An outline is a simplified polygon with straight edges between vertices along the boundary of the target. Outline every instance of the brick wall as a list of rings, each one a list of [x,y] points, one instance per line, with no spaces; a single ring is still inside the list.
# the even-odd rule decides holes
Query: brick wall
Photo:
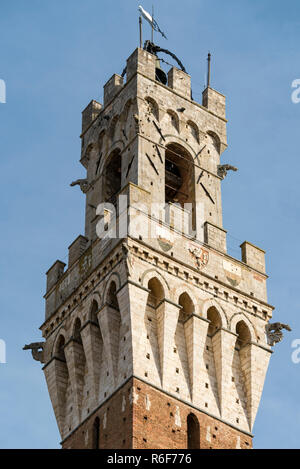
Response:
[[[134,378],[130,380],[93,414],[64,441],[62,445],[64,449],[80,449],[93,448],[93,425],[96,417],[100,417],[100,449],[186,449],[188,436],[187,431],[187,417],[191,412],[197,418],[200,428],[200,449],[252,449],[252,440],[251,436],[238,431],[228,425],[201,412],[137,379]]]

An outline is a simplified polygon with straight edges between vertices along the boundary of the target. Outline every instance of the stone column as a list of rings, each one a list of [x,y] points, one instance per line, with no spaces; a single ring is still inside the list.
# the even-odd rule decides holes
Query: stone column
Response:
[[[237,335],[225,329],[219,329],[212,338],[212,344],[215,363],[220,409],[221,418],[230,420],[231,407],[230,398],[230,389],[232,373],[232,365],[236,340]]]
[[[82,401],[83,393],[84,379],[85,365],[86,361],[82,344],[75,338],[71,338],[66,344],[64,348],[70,381],[73,396],[74,414],[75,426],[79,424],[81,420]]]
[[[66,394],[68,382],[68,371],[67,367],[66,362],[56,357],[53,357],[48,364],[45,365],[43,369],[47,384],[48,390],[60,433],[60,434],[63,439],[64,427],[65,423],[66,403]]]
[[[194,404],[198,403],[200,396],[200,386],[205,380],[205,364],[203,358],[209,322],[209,321],[194,314],[189,318],[188,318],[184,324],[185,338],[188,358],[189,372],[191,387],[191,399]]]
[[[272,351],[262,347],[254,343],[251,343],[240,349],[240,358],[241,366],[244,377],[245,388],[247,403],[247,411],[250,430],[252,430],[261,397],[267,369]]]
[[[117,380],[118,369],[120,329],[121,318],[120,313],[118,310],[107,304],[106,303],[98,313],[98,320],[100,327],[105,351],[105,355],[107,360],[108,368],[110,374],[113,378],[114,384],[116,384]]]
[[[81,328],[81,336],[88,369],[89,381],[90,379],[92,393],[94,398],[94,404],[96,408],[99,402],[100,372],[102,358],[103,342],[101,334],[98,324],[91,321],[89,321]]]
[[[172,356],[174,344],[174,340],[177,324],[179,313],[181,306],[164,299],[156,309],[157,319],[158,340],[160,357],[162,380],[162,388],[167,391],[174,392],[170,384],[172,381]]]

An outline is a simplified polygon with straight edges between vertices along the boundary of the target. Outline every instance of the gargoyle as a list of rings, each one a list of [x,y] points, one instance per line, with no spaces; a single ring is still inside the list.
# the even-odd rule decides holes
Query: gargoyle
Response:
[[[281,322],[278,322],[274,323],[270,323],[266,325],[266,333],[269,346],[273,346],[277,343],[281,341],[283,337],[283,334],[282,329],[287,329],[285,330],[290,331],[292,330],[289,325],[280,323]]]
[[[78,185],[79,185],[81,190],[83,193],[87,193],[90,188],[91,185],[89,184],[87,179],[79,179],[75,181],[74,181],[69,185],[72,187]]]
[[[45,363],[44,358],[44,348],[45,342],[39,342],[35,343],[32,343],[23,347],[23,350],[31,350],[33,359],[42,363]]]
[[[223,164],[225,165],[218,165],[218,176],[222,178],[223,180],[226,177],[228,170],[237,171],[237,168],[233,166],[228,164]]]

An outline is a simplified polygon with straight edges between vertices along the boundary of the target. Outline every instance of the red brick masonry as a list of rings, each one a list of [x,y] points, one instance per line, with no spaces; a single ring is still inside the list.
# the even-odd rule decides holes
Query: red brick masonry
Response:
[[[99,445],[100,449],[186,449],[188,444],[187,427],[187,417],[191,412],[198,419],[200,427],[200,449],[236,449],[238,441],[242,450],[252,448],[252,439],[250,435],[245,434],[214,418],[207,415],[153,387],[133,377],[85,421],[61,444],[64,449],[82,449],[93,448],[94,442],[94,432],[93,428],[96,417],[100,417],[100,438]],[[177,420],[180,414],[180,422]]]

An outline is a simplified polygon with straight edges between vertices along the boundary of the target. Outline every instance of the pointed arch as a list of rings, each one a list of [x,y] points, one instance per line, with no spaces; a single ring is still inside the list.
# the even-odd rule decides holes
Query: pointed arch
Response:
[[[219,314],[221,318],[221,327],[228,328],[228,319],[226,314],[222,307],[221,307],[217,301],[211,298],[204,301],[202,305],[202,316],[207,319],[208,308],[215,307]]]
[[[123,125],[125,124],[128,118],[129,111],[131,107],[133,104],[133,99],[131,98],[129,98],[125,104],[124,106],[121,114],[121,118]]]
[[[190,153],[191,157],[192,157],[191,161],[196,162],[194,163],[200,164],[200,160],[199,157],[194,149],[192,145],[189,144],[186,140],[186,139],[180,137],[180,136],[172,134],[164,134],[165,140],[165,142],[163,142],[163,145],[166,146],[173,143],[180,145],[186,152]]]
[[[66,362],[66,359],[64,349],[66,343],[65,336],[61,333],[60,333],[55,343],[54,350],[54,356],[65,362]]]
[[[152,97],[148,96],[146,96],[145,99],[145,101],[147,105],[147,109],[148,113],[154,117],[158,122],[159,120],[159,107],[157,103]]]
[[[198,144],[200,140],[199,133],[199,129],[196,123],[190,120],[188,120],[186,124],[186,127],[189,132],[194,139],[195,139]]]
[[[186,293],[192,302],[194,306],[194,312],[197,314],[199,314],[198,307],[199,307],[197,298],[193,292],[189,287],[185,285],[182,285],[177,288],[176,286],[176,288],[174,298],[174,302],[178,304],[180,304],[179,301],[180,296],[185,293]]]
[[[248,326],[244,320],[240,320],[236,325],[235,331],[237,335],[237,346],[240,350],[241,349],[251,343],[251,335],[250,330]]]
[[[61,345],[58,345],[59,341],[61,342],[63,337],[64,343],[64,345],[67,341],[67,335],[64,327],[61,327],[58,331],[55,338],[52,349],[52,355],[53,357],[56,353],[59,347],[61,347]]]
[[[93,143],[89,143],[87,147],[83,153],[81,160],[84,164],[84,165],[87,169],[88,164],[93,158],[99,151],[99,147],[97,142],[91,142]]]
[[[106,303],[107,301],[107,297],[108,291],[112,282],[114,282],[116,286],[116,291],[118,291],[121,287],[121,280],[120,276],[118,272],[112,272],[109,276],[106,282],[106,283],[103,294],[103,302]]]
[[[98,300],[93,299],[91,306],[89,310],[89,312],[88,319],[96,324],[98,324],[98,321],[97,314],[99,310],[99,305],[97,301]]]
[[[97,143],[98,143],[98,147],[100,150],[103,146],[106,133],[106,131],[105,130],[101,130],[98,136]]]
[[[122,160],[121,151],[118,145],[111,153],[104,163],[104,166],[101,174],[102,176],[102,181],[103,191],[102,200],[105,202],[109,202],[116,206],[117,195],[120,191],[122,182],[121,176],[122,170]]]
[[[186,319],[192,315],[195,311],[195,306],[189,294],[185,291],[179,295],[178,303],[181,307],[179,318]]]
[[[206,132],[207,136],[211,137],[213,145],[214,145],[218,153],[220,154],[221,145],[221,141],[219,135],[215,132],[211,130],[209,130]]]
[[[116,284],[113,279],[109,284],[109,288],[107,289],[105,301],[109,306],[115,308],[113,309],[119,310],[118,300],[117,297],[116,293],[117,289]]]
[[[212,336],[218,331],[222,328],[222,319],[219,313],[219,312],[215,306],[211,306],[207,311],[207,318],[210,322],[208,330],[208,335]]]
[[[236,327],[239,322],[242,321],[245,323],[249,330],[251,338],[251,341],[256,342],[257,342],[257,334],[254,326],[248,317],[242,312],[238,313],[236,313],[231,317],[229,325],[229,329],[233,332],[236,332]]]
[[[166,113],[166,117],[168,117],[170,122],[170,123],[175,130],[179,133],[180,129],[179,119],[178,115],[174,110],[168,109]]]
[[[181,145],[177,143],[171,142],[166,145],[165,156],[165,203],[175,203],[180,205],[183,209],[186,203],[192,206],[192,221],[193,229],[195,226],[195,169],[192,155]]]
[[[82,344],[81,335],[81,319],[77,316],[73,321],[72,333],[72,337]]]
[[[141,285],[147,288],[148,288],[148,284],[152,277],[157,277],[157,278],[160,282],[162,285],[164,293],[164,298],[169,299],[170,299],[170,288],[168,283],[161,273],[157,270],[153,268],[153,269],[146,270],[142,275],[141,278]]]
[[[113,141],[116,139],[117,133],[117,125],[119,121],[120,117],[121,116],[116,115],[112,118],[111,122],[109,126],[108,134],[110,139]]]

